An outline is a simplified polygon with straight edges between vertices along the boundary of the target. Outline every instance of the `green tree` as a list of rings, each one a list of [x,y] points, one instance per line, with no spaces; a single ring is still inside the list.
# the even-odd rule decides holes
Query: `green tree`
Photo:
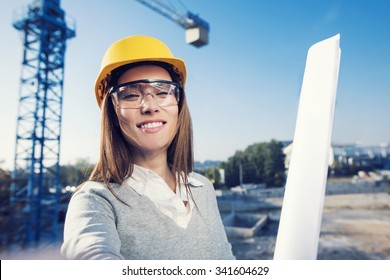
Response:
[[[239,167],[244,161],[244,153],[241,151],[236,151],[235,155],[229,158],[227,162],[223,164],[223,165],[225,169],[225,185],[231,187],[236,186],[240,184],[239,171],[240,167]]]
[[[247,163],[244,166],[244,183],[264,183],[264,165],[266,160],[267,154],[267,143],[257,143],[247,147],[244,152]]]
[[[268,187],[275,186],[282,186],[284,182],[284,174],[285,170],[284,165],[284,156],[281,143],[275,140],[268,142],[256,143],[247,147],[244,151],[236,151],[235,155],[229,158],[228,161],[223,163],[222,165],[225,170],[225,176],[226,186],[232,187],[240,184],[240,164],[242,167],[242,175],[243,183],[253,183],[255,184],[266,183]]]
[[[221,180],[221,176],[218,167],[212,167],[205,170],[205,174],[204,174],[213,184],[216,189],[221,188],[222,185]]]
[[[9,216],[9,200],[11,181],[11,172],[0,168],[0,226],[1,230],[0,235],[0,252],[4,250],[8,245],[7,243],[8,233],[10,229],[9,225],[10,225],[8,218]]]
[[[264,183],[271,187],[280,186],[284,185],[285,171],[285,166],[284,164],[285,156],[283,153],[283,147],[281,143],[275,140],[273,140],[267,144],[267,155],[264,162]]]
[[[94,167],[95,166],[88,161],[89,160],[83,159],[78,159],[74,164],[62,165],[60,169],[60,182],[62,186],[76,186],[87,180],[90,174]]]

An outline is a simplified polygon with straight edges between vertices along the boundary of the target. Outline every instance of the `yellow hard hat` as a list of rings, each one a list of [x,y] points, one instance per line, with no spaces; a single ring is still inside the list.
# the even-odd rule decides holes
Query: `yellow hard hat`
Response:
[[[100,72],[95,82],[95,93],[99,108],[102,102],[106,84],[105,80],[108,75],[110,75],[111,71],[121,66],[132,63],[146,61],[155,61],[167,63],[173,66],[174,71],[179,75],[183,85],[185,84],[186,76],[186,67],[184,61],[181,59],[174,57],[169,48],[161,41],[155,38],[147,36],[129,36],[113,43],[107,50],[102,60],[101,65]]]

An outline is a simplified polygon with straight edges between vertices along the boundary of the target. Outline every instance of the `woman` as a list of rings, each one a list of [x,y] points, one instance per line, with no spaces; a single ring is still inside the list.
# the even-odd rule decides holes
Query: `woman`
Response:
[[[191,173],[193,164],[192,137],[192,125],[183,87],[186,79],[186,67],[182,60],[174,57],[168,47],[157,39],[145,36],[131,36],[118,41],[109,47],[102,61],[101,70],[95,84],[95,92],[98,104],[102,111],[100,159],[91,175],[90,180],[81,185],[70,201],[65,223],[64,240],[61,250],[64,256],[71,259],[234,259],[231,248],[227,239],[217,206],[214,190],[209,180],[199,174]]]

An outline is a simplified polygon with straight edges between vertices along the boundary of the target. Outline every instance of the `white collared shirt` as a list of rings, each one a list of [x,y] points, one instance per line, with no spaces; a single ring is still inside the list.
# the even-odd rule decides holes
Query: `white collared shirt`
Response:
[[[139,194],[148,197],[161,212],[169,217],[179,226],[186,229],[191,219],[194,203],[182,182],[176,189],[176,193],[169,187],[161,177],[151,170],[135,165],[134,167],[132,175],[123,182],[132,188]],[[194,178],[188,177],[189,184],[196,186],[201,186],[204,184]]]

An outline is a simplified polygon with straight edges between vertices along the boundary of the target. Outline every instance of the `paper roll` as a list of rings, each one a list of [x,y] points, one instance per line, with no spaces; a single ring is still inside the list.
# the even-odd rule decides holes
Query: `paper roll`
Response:
[[[304,259],[316,259],[317,254],[326,184],[328,168],[328,161],[335,104],[340,60],[340,34],[314,44],[308,51],[298,110],[291,157],[285,191],[275,249],[274,259],[287,259],[291,260]]]

